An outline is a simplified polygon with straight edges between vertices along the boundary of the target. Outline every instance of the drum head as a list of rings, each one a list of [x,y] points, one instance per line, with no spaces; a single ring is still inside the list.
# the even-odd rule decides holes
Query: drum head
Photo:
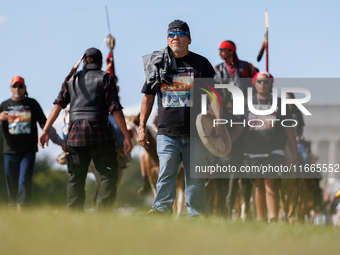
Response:
[[[214,155],[218,157],[223,157],[227,155],[231,152],[232,144],[230,136],[228,131],[224,125],[220,125],[222,133],[222,135],[218,137],[214,137],[212,134],[213,126],[213,120],[215,119],[215,115],[211,112],[207,112],[206,115],[199,114],[196,119],[196,127],[200,138],[202,142],[209,151]]]
[[[66,153],[64,152],[60,153],[56,158],[56,160],[59,164],[64,165],[66,164]]]

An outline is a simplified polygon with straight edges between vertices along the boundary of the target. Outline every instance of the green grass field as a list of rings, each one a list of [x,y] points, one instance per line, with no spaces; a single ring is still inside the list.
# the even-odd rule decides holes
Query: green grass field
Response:
[[[1,207],[0,212],[0,255],[7,255],[18,254],[22,255],[31,254],[57,255],[71,254],[221,254],[339,254],[340,248],[340,230],[322,226],[313,226],[297,224],[292,225],[279,223],[274,225],[259,223],[230,222],[223,219],[201,218],[190,220],[185,217],[178,219],[166,217],[147,217],[147,211],[139,211],[132,213],[120,213],[116,211],[97,213],[83,213],[69,212],[62,208],[36,207],[20,213]]]

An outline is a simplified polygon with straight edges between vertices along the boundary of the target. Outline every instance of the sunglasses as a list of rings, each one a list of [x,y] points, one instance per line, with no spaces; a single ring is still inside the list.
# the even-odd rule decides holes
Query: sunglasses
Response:
[[[224,52],[224,51],[228,51],[233,52],[231,50],[224,48],[219,48],[219,51]]]
[[[173,38],[176,36],[176,33],[178,37],[181,38],[187,35],[186,34],[186,33],[182,31],[178,31],[180,32],[170,32],[168,33],[168,37]]]
[[[266,79],[262,79],[264,80],[257,80],[257,83],[261,84],[263,82],[265,84],[269,84],[270,81]]]
[[[16,84],[12,85],[12,88],[16,88],[23,89],[24,87],[24,85],[22,84]]]

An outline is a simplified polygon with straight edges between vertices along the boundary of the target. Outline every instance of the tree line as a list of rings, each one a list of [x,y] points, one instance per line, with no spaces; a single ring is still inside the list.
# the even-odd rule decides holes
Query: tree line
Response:
[[[55,168],[53,162],[55,160],[48,156],[44,156],[46,157],[37,159],[35,163],[32,187],[32,205],[59,205],[61,206],[66,204],[67,183],[69,178],[68,172],[62,169]],[[144,198],[138,195],[137,191],[141,184],[141,179],[139,161],[138,159],[134,158],[127,169],[124,170],[123,178],[118,190],[116,206],[123,206],[127,204],[134,206],[142,206],[144,202]],[[5,177],[3,146],[3,134],[1,129],[0,132],[0,205],[7,205],[7,191]],[[87,196],[85,207],[89,207],[92,206],[91,201],[91,197],[94,192],[95,184],[93,178],[87,178],[87,182],[85,188]]]

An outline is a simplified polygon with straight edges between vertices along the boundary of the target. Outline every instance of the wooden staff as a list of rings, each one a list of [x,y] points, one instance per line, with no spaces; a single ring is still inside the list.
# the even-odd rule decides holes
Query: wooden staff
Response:
[[[258,55],[257,59],[258,63],[262,58],[264,51],[266,51],[266,70],[268,73],[269,69],[269,65],[268,42],[268,30],[269,26],[268,11],[266,11],[265,14],[265,19],[266,31],[265,38],[262,44],[262,46]]]
[[[265,45],[266,53],[266,71],[269,72],[269,61],[268,54],[269,56],[268,51],[268,30],[269,26],[268,11],[266,10],[265,14],[266,30],[265,40],[266,44],[265,42],[266,47]]]
[[[108,27],[109,34],[106,39],[106,41],[107,45],[110,50],[109,57],[108,55],[109,61],[107,61],[107,65],[106,72],[109,72],[112,76],[116,78],[115,72],[114,59],[113,54],[113,50],[115,46],[115,38],[111,36],[111,32],[109,18],[107,6],[106,7],[106,15]]]

